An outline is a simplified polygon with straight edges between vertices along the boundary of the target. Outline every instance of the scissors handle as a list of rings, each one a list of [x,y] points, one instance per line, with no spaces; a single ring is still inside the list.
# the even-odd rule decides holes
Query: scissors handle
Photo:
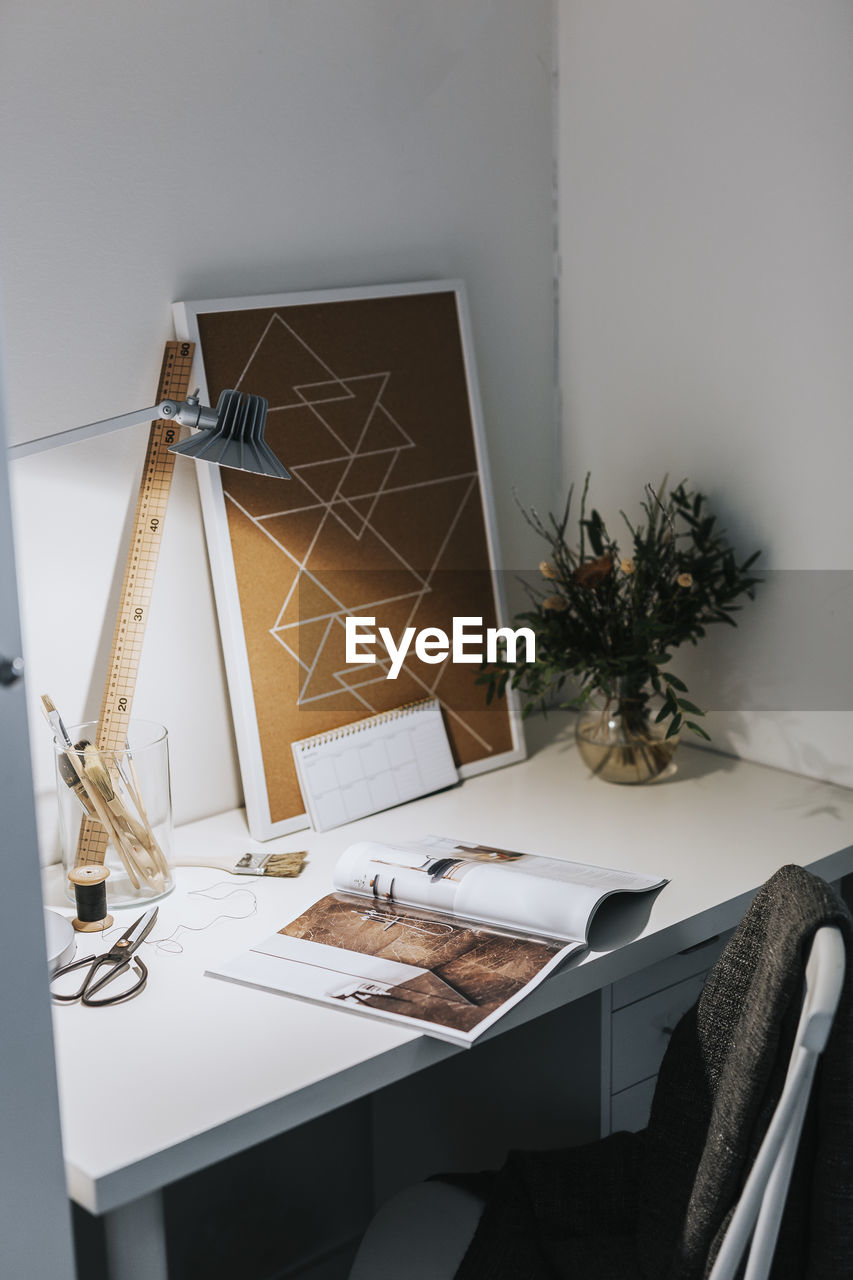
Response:
[[[70,1003],[81,999],[89,981],[92,975],[92,970],[100,957],[89,956],[82,959],[71,962],[55,970],[51,977],[51,996],[56,1002],[65,1003]],[[90,969],[79,988],[72,992],[60,993],[53,990],[53,985],[56,980],[69,973],[85,968],[86,966]]]
[[[148,975],[148,969],[142,960],[136,957],[116,960],[109,955],[82,958],[64,966],[54,972],[51,983],[51,995],[54,1000],[61,1003],[71,1003],[78,1000],[84,1005],[91,1007],[107,1006],[120,1003],[133,997],[146,986]],[[133,965],[138,975],[138,981],[133,985],[112,996],[97,998],[97,994],[122,973]],[[53,990],[53,982],[64,975],[88,966],[88,971],[80,987],[71,993],[58,993]],[[106,972],[97,977],[98,971],[106,967]]]
[[[84,1006],[94,1007],[114,1005],[130,999],[143,990],[147,982],[148,968],[139,957],[123,959],[118,963],[108,957],[102,957],[92,970],[84,985],[81,1001]],[[137,982],[113,995],[100,998],[92,998],[100,991],[128,968],[134,968],[138,976]],[[96,971],[103,964],[109,964],[108,971],[94,982]]]

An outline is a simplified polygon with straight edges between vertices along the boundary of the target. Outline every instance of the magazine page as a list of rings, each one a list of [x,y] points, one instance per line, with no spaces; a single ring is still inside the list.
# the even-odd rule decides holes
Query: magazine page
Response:
[[[335,868],[334,883],[336,890],[367,896],[375,902],[437,910],[452,917],[555,938],[565,942],[585,940],[594,911],[607,896],[619,892],[644,892],[667,883],[661,878],[475,844],[432,835],[418,844],[391,846],[363,840],[344,851]]]
[[[514,935],[506,930],[467,924],[444,915],[345,893],[335,893],[322,898],[299,917],[231,963],[209,972],[216,976],[396,1021],[458,1044],[469,1044],[547,976],[564,958],[583,948],[579,941],[568,945],[555,938]]]

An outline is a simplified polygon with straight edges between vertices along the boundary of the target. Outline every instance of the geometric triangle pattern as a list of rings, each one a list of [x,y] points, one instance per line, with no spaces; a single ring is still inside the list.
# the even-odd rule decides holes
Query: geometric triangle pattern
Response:
[[[389,606],[397,606],[396,635],[417,620],[466,503],[477,493],[478,473],[472,469],[431,481],[429,528],[425,536],[412,537],[400,515],[412,490],[424,487],[424,482],[394,484],[394,472],[401,455],[416,445],[386,404],[391,371],[379,370],[353,375],[337,374],[284,315],[273,313],[235,385],[253,385],[253,366],[264,361],[265,390],[270,393],[269,345],[293,344],[315,369],[317,377],[293,384],[282,371],[269,405],[267,436],[275,424],[286,441],[288,414],[310,411],[316,428],[311,457],[300,463],[281,448],[294,480],[269,490],[277,509],[248,511],[228,489],[228,472],[223,473],[224,496],[263,531],[295,570],[283,598],[271,611],[269,633],[299,669],[299,705],[303,708],[349,691],[362,702],[366,715],[376,711],[369,686],[385,682],[388,661],[357,669],[342,663],[344,617],[386,615]],[[426,680],[422,665],[408,658],[403,668],[422,693],[437,695],[447,664],[438,664]],[[353,571],[359,567],[367,550],[371,573],[347,574],[347,551]],[[366,579],[376,590],[354,599],[351,590]],[[468,724],[464,726],[488,752],[490,745]],[[282,487],[290,489],[287,508],[280,507]],[[333,563],[328,563],[330,547],[337,551]],[[323,542],[326,561],[317,555]],[[388,531],[395,524],[402,537]]]

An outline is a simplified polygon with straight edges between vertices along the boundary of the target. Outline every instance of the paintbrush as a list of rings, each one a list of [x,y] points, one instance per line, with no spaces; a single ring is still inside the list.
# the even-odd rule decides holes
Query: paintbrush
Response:
[[[65,752],[66,758],[84,790],[96,816],[103,826],[108,836],[112,841],[134,888],[139,890],[140,884],[135,863],[125,847],[122,835],[116,828],[110,811],[103,801],[96,786],[89,780],[84,767],[85,749],[79,753],[73,748]]]
[[[111,815],[114,829],[118,836],[127,858],[133,862],[137,871],[149,881],[161,874],[150,849],[150,843],[154,838],[129,813],[121,798],[116,794],[110,774],[99,751],[90,743],[84,751],[84,766],[87,779],[99,793]]]
[[[145,809],[132,755],[129,747],[126,743],[126,758],[130,773],[130,779],[124,772],[120,760],[116,756],[115,763],[119,776],[135,807],[141,821],[142,827],[146,834],[149,852],[157,865],[160,873],[167,879],[170,873],[167,861],[154,835],[152,826]]]
[[[68,750],[72,747],[72,742],[64,723],[52,699],[47,695],[41,695],[42,709],[57,742],[62,742]]]
[[[41,695],[42,710],[54,735],[56,742],[65,746],[65,752],[58,756],[58,769],[63,782],[74,792],[87,815],[100,820],[97,810],[90,798],[84,782],[83,755],[85,749],[89,744],[85,739],[74,746],[59,712],[49,695]]]
[[[77,797],[86,815],[91,818],[97,819],[97,814],[91,802],[87,793],[66,752],[57,755],[58,769],[61,779]],[[81,756],[86,744],[82,742],[77,745],[76,749]]]
[[[230,870],[234,874],[279,877],[294,877],[300,874],[307,857],[307,851],[296,851],[287,853],[260,855],[249,853],[244,854]]]

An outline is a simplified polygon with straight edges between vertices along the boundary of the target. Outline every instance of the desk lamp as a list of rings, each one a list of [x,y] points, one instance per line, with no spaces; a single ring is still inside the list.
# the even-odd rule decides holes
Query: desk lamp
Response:
[[[22,457],[61,445],[94,437],[152,420],[165,419],[194,429],[198,433],[168,447],[170,451],[219,465],[280,479],[291,479],[290,474],[262,438],[269,404],[263,397],[225,389],[221,394],[215,410],[200,404],[197,392],[180,402],[167,399],[156,405],[26,442],[9,448],[9,456]]]

